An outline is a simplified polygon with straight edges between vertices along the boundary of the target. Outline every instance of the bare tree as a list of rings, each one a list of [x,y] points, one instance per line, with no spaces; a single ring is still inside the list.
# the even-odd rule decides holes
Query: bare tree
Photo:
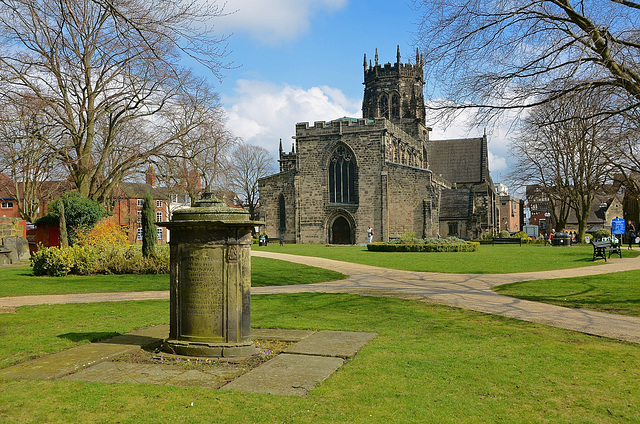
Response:
[[[258,180],[259,179],[272,173],[274,169],[274,160],[267,150],[261,147],[244,144],[239,144],[230,156],[227,163],[225,175],[230,189],[236,192],[244,207],[249,211],[250,219],[256,219],[256,208],[259,199]]]
[[[72,0],[68,1],[44,0],[0,0],[0,82],[8,93],[27,92],[47,105],[44,110],[62,134],[57,151],[82,196],[103,201],[120,178],[138,167],[150,155],[157,153],[193,128],[193,121],[177,129],[166,123],[168,114],[161,113],[180,103],[194,87],[202,84],[180,66],[181,55],[188,54],[219,76],[225,49],[224,39],[214,36],[206,24],[223,12],[213,3],[185,0]],[[133,137],[137,132],[144,137]]]
[[[0,172],[8,178],[0,178],[0,187],[12,196],[17,203],[22,218],[30,222],[34,222],[39,212],[40,200],[49,196],[53,198],[53,193],[46,193],[45,185],[50,189],[55,188],[45,182],[60,176],[55,164],[55,149],[51,149],[57,137],[56,128],[49,125],[45,111],[46,105],[39,99],[29,96],[5,96],[0,97]]]
[[[553,101],[546,105],[534,108],[524,122],[522,130],[512,147],[517,163],[510,176],[512,180],[517,180],[522,183],[533,182],[540,185],[549,198],[552,213],[557,224],[556,229],[562,230],[567,220],[567,205],[574,211],[578,222],[578,238],[583,241],[591,208],[596,194],[602,192],[611,177],[614,166],[611,160],[614,155],[610,138],[614,129],[611,120],[598,119],[598,110],[602,107],[606,107],[606,97],[584,94],[578,97],[573,97],[570,102]]]
[[[599,110],[599,113],[614,113],[636,108],[640,102],[640,30],[640,7],[638,2],[617,0],[529,0],[521,1],[499,0],[415,0],[423,15],[417,41],[423,51],[427,76],[435,83],[432,95],[446,99],[436,104],[435,109],[446,112],[471,107],[477,107],[482,118],[505,109],[533,106],[580,93],[605,90],[616,100],[614,111]]]
[[[224,165],[224,161],[233,145],[237,142],[237,138],[226,129],[224,111],[217,103],[217,96],[206,90],[198,90],[189,103],[182,104],[182,108],[173,114],[174,127],[176,131],[187,125],[191,125],[193,129],[177,138],[170,149],[166,149],[154,159],[164,180],[170,182],[172,187],[180,187],[186,191],[191,198],[196,198],[203,185],[207,188],[211,188],[221,172]]]

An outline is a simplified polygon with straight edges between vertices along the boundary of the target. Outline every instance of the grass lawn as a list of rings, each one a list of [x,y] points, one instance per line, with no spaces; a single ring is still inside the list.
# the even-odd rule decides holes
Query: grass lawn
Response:
[[[251,246],[255,250],[264,250],[292,254],[318,257],[402,270],[457,273],[507,273],[564,269],[596,265],[604,262],[591,262],[593,251],[592,245],[577,245],[569,247],[554,247],[542,245],[480,245],[478,252],[457,252],[435,253],[413,252],[370,252],[363,246],[332,246],[305,244],[288,244],[281,246],[273,243],[265,247]],[[637,257],[640,252],[623,250],[623,257]]]
[[[397,299],[328,294],[294,294],[286,295],[252,296],[252,323],[254,327],[273,327],[377,332],[378,336],[361,350],[359,354],[304,398],[214,391],[204,389],[130,384],[110,385],[106,384],[56,381],[1,380],[0,421],[4,423],[41,422],[111,422],[134,423],[160,422],[217,423],[517,423],[543,422],[564,423],[615,423],[640,421],[640,346],[524,322],[453,308]],[[0,350],[0,366],[69,347],[90,340],[148,325],[168,322],[168,301],[133,302],[22,307],[14,314],[0,314],[0,330],[3,340]]]
[[[109,292],[147,291],[169,290],[169,274],[151,275],[98,275],[92,276],[40,277],[33,276],[29,266],[12,267],[0,267],[0,297],[29,295]],[[283,261],[265,258],[252,258],[252,286],[256,287],[274,285],[306,284],[343,279],[345,275],[337,272]]]
[[[557,305],[572,308],[577,308],[609,313],[640,317],[640,271],[628,271],[602,275],[559,279],[529,281],[503,285],[493,288],[496,292],[512,297]]]

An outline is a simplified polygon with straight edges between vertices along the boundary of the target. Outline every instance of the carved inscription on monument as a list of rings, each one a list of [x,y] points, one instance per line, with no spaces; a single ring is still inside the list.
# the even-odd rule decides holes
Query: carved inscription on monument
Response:
[[[223,282],[219,281],[223,275],[223,247],[205,247],[186,249],[182,253],[182,259],[180,264],[182,279],[180,283],[180,309],[182,313],[182,334],[187,336],[202,337],[222,336],[223,299]]]

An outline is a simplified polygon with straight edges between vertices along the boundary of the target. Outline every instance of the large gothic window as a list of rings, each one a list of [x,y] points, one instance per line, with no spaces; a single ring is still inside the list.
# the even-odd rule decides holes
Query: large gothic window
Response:
[[[400,96],[396,93],[394,93],[391,98],[391,117],[397,119],[401,118],[400,117]]]
[[[384,94],[380,96],[379,101],[379,117],[389,119],[389,104],[388,95]]]
[[[356,203],[355,183],[356,177],[356,168],[355,159],[350,151],[344,146],[339,146],[330,157],[329,170],[329,191],[331,203]]]

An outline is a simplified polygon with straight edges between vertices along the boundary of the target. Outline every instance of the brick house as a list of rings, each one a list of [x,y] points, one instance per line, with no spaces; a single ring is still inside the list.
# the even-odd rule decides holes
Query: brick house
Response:
[[[499,229],[511,232],[518,232],[523,230],[522,207],[522,202],[521,200],[509,195],[498,195],[499,213]]]
[[[156,178],[154,169],[150,166],[145,175],[145,183],[120,182],[114,191],[113,198],[113,209],[112,213],[117,223],[127,231],[130,243],[142,243],[142,213],[143,201],[146,194],[149,193],[154,201],[155,215],[155,222],[165,221],[170,219],[170,198],[168,189],[163,187],[156,187]],[[168,242],[168,230],[163,227],[157,227],[158,244],[164,244]]]

